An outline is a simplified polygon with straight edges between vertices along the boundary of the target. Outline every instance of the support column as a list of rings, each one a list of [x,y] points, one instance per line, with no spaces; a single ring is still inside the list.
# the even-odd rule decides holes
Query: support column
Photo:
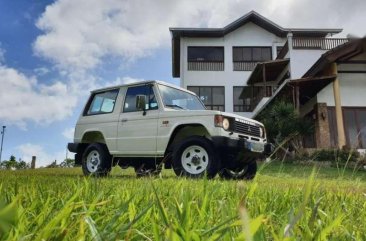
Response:
[[[266,72],[265,74],[266,68],[264,63],[263,66],[262,73],[263,83],[264,93],[264,97],[267,97],[266,88]]]
[[[36,161],[36,156],[32,156],[31,167],[31,169],[35,169]]]
[[[319,148],[330,148],[330,132],[328,119],[328,115],[327,104],[325,103],[317,103],[315,106],[315,127],[316,147]]]
[[[337,127],[338,137],[338,147],[339,149],[343,148],[346,144],[346,140],[345,136],[344,125],[342,110],[341,100],[340,91],[340,86],[338,76],[337,76],[333,83],[333,87],[335,106],[335,110]],[[332,73],[332,74],[336,75],[338,74],[337,69],[337,63],[332,63],[330,68]]]
[[[299,86],[295,86],[295,90],[296,102],[296,109],[298,112],[299,114],[300,112],[300,88]]]

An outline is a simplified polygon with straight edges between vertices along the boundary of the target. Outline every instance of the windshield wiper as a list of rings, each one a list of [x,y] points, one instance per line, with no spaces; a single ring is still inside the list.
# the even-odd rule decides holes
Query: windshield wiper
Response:
[[[177,108],[185,110],[186,109],[178,105],[172,104],[168,104],[164,106],[168,107]]]

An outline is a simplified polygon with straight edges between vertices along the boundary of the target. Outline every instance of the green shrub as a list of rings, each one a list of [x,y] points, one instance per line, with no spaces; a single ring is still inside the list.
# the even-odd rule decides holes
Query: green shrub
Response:
[[[350,150],[342,149],[344,150],[332,149],[323,149],[316,151],[311,155],[311,159],[315,161],[320,161],[322,162],[327,161],[339,163],[356,162],[357,162],[360,156],[358,152],[355,150]]]

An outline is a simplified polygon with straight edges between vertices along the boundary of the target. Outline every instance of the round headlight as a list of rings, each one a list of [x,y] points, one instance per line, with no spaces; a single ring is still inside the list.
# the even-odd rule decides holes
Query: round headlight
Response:
[[[260,127],[260,137],[264,138],[265,136],[265,132],[264,127]]]
[[[224,118],[222,124],[222,126],[224,130],[228,130],[230,127],[230,123],[228,119],[226,118]]]

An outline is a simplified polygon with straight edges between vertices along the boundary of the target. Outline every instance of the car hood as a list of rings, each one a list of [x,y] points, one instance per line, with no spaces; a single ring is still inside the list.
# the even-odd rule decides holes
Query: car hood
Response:
[[[255,120],[232,113],[224,112],[212,110],[178,110],[174,109],[166,108],[164,112],[163,111],[162,116],[178,117],[191,116],[198,116],[196,117],[203,116],[208,116],[221,115],[233,118],[244,120],[258,125],[263,126],[263,124]]]

